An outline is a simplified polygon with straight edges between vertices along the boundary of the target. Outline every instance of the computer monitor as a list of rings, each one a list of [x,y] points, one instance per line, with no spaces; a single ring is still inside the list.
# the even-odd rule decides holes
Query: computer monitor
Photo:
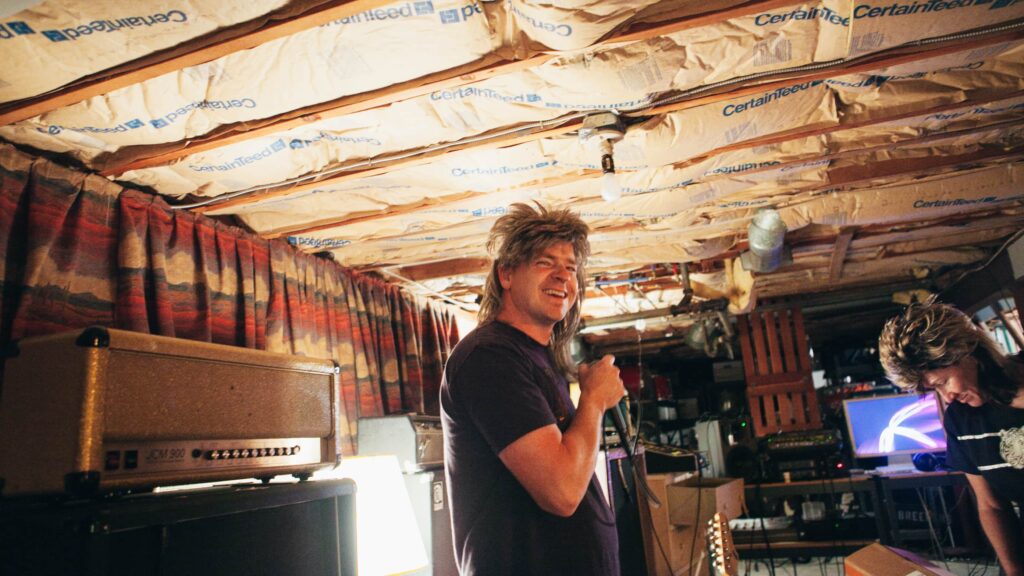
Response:
[[[844,411],[846,416],[848,436],[854,455],[859,458],[913,454],[924,452],[945,452],[946,442],[938,400],[934,392],[925,395],[903,394],[858,399],[844,400]]]

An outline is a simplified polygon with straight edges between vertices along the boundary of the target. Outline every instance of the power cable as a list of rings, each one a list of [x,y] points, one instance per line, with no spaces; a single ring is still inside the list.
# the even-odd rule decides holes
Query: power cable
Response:
[[[691,541],[691,545],[688,560],[689,564],[687,568],[687,576],[694,576],[693,571],[693,566],[694,562],[693,555],[694,554],[696,538],[700,528],[700,521],[701,499],[703,490],[702,481],[703,476],[698,462],[697,469],[697,492],[696,507],[694,515],[694,520],[692,524],[694,530]]]

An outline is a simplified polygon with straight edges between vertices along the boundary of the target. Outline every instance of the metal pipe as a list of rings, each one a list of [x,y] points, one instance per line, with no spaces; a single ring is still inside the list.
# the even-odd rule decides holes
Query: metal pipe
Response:
[[[683,296],[678,305],[683,306],[688,305],[692,299],[694,294],[689,275],[688,266],[686,262],[679,264],[680,276],[680,281],[683,291]]]
[[[696,313],[723,310],[727,307],[728,303],[727,299],[715,299],[682,306],[676,305],[669,307],[594,319],[581,323],[580,332],[618,324],[629,324],[641,319],[658,318],[691,313]]]

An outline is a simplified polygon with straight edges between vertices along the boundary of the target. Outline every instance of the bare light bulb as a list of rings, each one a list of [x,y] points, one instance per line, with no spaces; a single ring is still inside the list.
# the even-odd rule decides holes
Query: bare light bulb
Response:
[[[642,318],[635,320],[635,328],[637,332],[644,332],[646,328],[646,320]]]
[[[602,154],[601,159],[602,176],[601,181],[601,196],[607,202],[613,202],[621,198],[622,192],[621,188],[615,176],[615,166],[613,156],[613,145],[611,139],[603,139],[600,144]]]
[[[621,187],[618,182],[614,172],[605,172],[601,178],[601,197],[607,202],[613,202],[621,198],[622,194]]]

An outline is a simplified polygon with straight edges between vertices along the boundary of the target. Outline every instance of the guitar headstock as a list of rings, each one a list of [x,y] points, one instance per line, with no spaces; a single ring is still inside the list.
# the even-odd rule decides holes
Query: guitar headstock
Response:
[[[736,576],[738,572],[737,567],[737,557],[728,523],[728,519],[720,513],[716,513],[708,522],[707,531],[707,539],[709,551],[709,563],[712,576]]]

